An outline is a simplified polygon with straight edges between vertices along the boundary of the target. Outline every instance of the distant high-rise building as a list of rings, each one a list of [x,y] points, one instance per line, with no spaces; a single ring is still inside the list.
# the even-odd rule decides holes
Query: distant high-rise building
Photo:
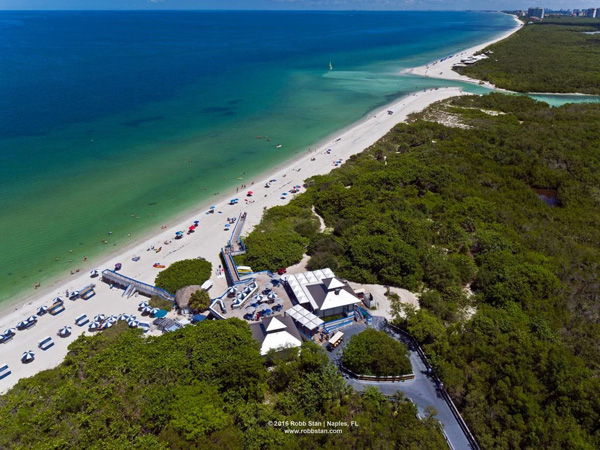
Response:
[[[586,12],[586,17],[595,18],[597,14],[597,9],[595,8],[588,8]]]
[[[528,16],[534,18],[543,19],[544,17],[544,8],[536,7],[534,8],[529,8],[528,11]]]

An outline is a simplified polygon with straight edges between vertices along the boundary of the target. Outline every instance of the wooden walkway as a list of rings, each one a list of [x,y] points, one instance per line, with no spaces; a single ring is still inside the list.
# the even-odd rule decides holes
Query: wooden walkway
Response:
[[[165,290],[152,285],[147,284],[123,275],[109,269],[105,269],[102,273],[102,280],[109,284],[118,286],[126,289],[130,289],[130,292],[136,291],[142,294],[150,297],[153,296],[159,296],[170,301],[175,301],[175,297]]]

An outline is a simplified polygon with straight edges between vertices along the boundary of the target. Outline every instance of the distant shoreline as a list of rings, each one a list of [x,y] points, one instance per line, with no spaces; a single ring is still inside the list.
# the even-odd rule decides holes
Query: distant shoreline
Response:
[[[515,20],[515,27],[507,32],[494,39],[467,49],[456,53],[448,57],[433,61],[421,66],[402,70],[399,74],[409,74],[432,78],[448,80],[465,82],[485,87],[499,91],[509,92],[488,82],[468,77],[457,73],[452,68],[455,64],[460,63],[461,60],[472,56],[476,53],[493,44],[507,38],[522,28],[523,24],[515,15],[509,14]]]

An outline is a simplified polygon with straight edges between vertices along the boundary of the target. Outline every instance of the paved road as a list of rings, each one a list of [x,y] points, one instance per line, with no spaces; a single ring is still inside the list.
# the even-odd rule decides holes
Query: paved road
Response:
[[[437,419],[443,426],[445,435],[453,450],[466,450],[471,448],[466,436],[441,394],[436,383],[427,373],[427,368],[415,349],[407,342],[403,336],[389,332],[394,338],[408,345],[415,379],[398,382],[381,382],[363,381],[350,378],[346,378],[346,382],[359,392],[369,386],[375,386],[385,395],[391,396],[398,391],[403,392],[405,396],[412,400],[417,407],[420,415],[424,416],[426,406],[433,406],[437,411]],[[329,357],[334,363],[338,361],[344,347],[351,336],[366,329],[366,324],[358,323],[343,329],[345,342],[332,352],[328,352]],[[383,329],[383,318],[374,317],[373,327]]]

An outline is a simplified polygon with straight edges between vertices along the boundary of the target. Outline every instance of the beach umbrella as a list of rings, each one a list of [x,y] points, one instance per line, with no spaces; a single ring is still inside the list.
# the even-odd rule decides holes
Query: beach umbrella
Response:
[[[35,316],[30,316],[27,320],[27,322],[37,322],[37,317]]]
[[[116,322],[118,320],[118,316],[114,315],[112,315],[108,317],[107,320],[109,320],[113,322]]]
[[[148,306],[148,301],[144,300],[142,301],[138,304],[138,308],[143,308],[147,306]]]
[[[228,291],[230,292],[228,293],[235,293],[239,290],[235,287],[230,287]]]
[[[183,231],[177,231],[175,234],[178,236],[183,235]]]
[[[25,351],[22,355],[21,360],[23,363],[27,363],[33,361],[35,357],[35,355],[33,351],[29,350],[30,351]]]
[[[37,310],[37,314],[40,315],[42,315],[46,313],[48,309],[48,307],[46,306],[40,306]]]
[[[100,322],[104,320],[106,316],[103,314],[99,314],[94,317],[94,322]]]
[[[282,193],[282,196],[287,196],[288,194],[289,193],[286,192]]]
[[[210,206],[209,210],[210,209],[213,210],[217,207],[213,206]]]
[[[5,331],[3,335],[6,336],[13,336],[15,335],[17,330],[14,328],[10,328],[6,330]]]
[[[132,328],[136,328],[138,326],[138,322],[134,320],[128,320],[127,322],[128,326]]]
[[[272,292],[268,294],[268,298],[273,300],[277,298],[277,295],[273,292]]]
[[[99,274],[98,270],[95,269],[90,272],[90,276],[93,278],[98,276]]]
[[[114,322],[109,320],[110,321],[106,321],[101,325],[101,329],[106,329],[114,325]]]
[[[193,225],[188,228],[190,230],[194,230],[195,228]]]
[[[94,330],[99,328],[100,326],[100,322],[96,321],[93,321],[93,322],[89,324],[89,330]]]
[[[22,321],[18,323],[17,326],[18,329],[25,328],[27,326],[28,322],[26,321]]]
[[[199,224],[199,222],[197,219],[195,222],[194,220],[194,224],[197,224],[195,225]]]
[[[124,313],[122,313],[118,316],[118,320],[120,321],[124,321],[129,320],[129,315]]]
[[[151,314],[153,310],[154,309],[148,306],[144,306],[146,307],[142,308],[142,315],[146,314]]]
[[[130,315],[128,320],[136,320],[137,322],[137,319],[135,315]]]
[[[70,335],[71,335],[72,329],[70,326],[65,326],[59,330],[58,335],[62,337],[66,337]]]

